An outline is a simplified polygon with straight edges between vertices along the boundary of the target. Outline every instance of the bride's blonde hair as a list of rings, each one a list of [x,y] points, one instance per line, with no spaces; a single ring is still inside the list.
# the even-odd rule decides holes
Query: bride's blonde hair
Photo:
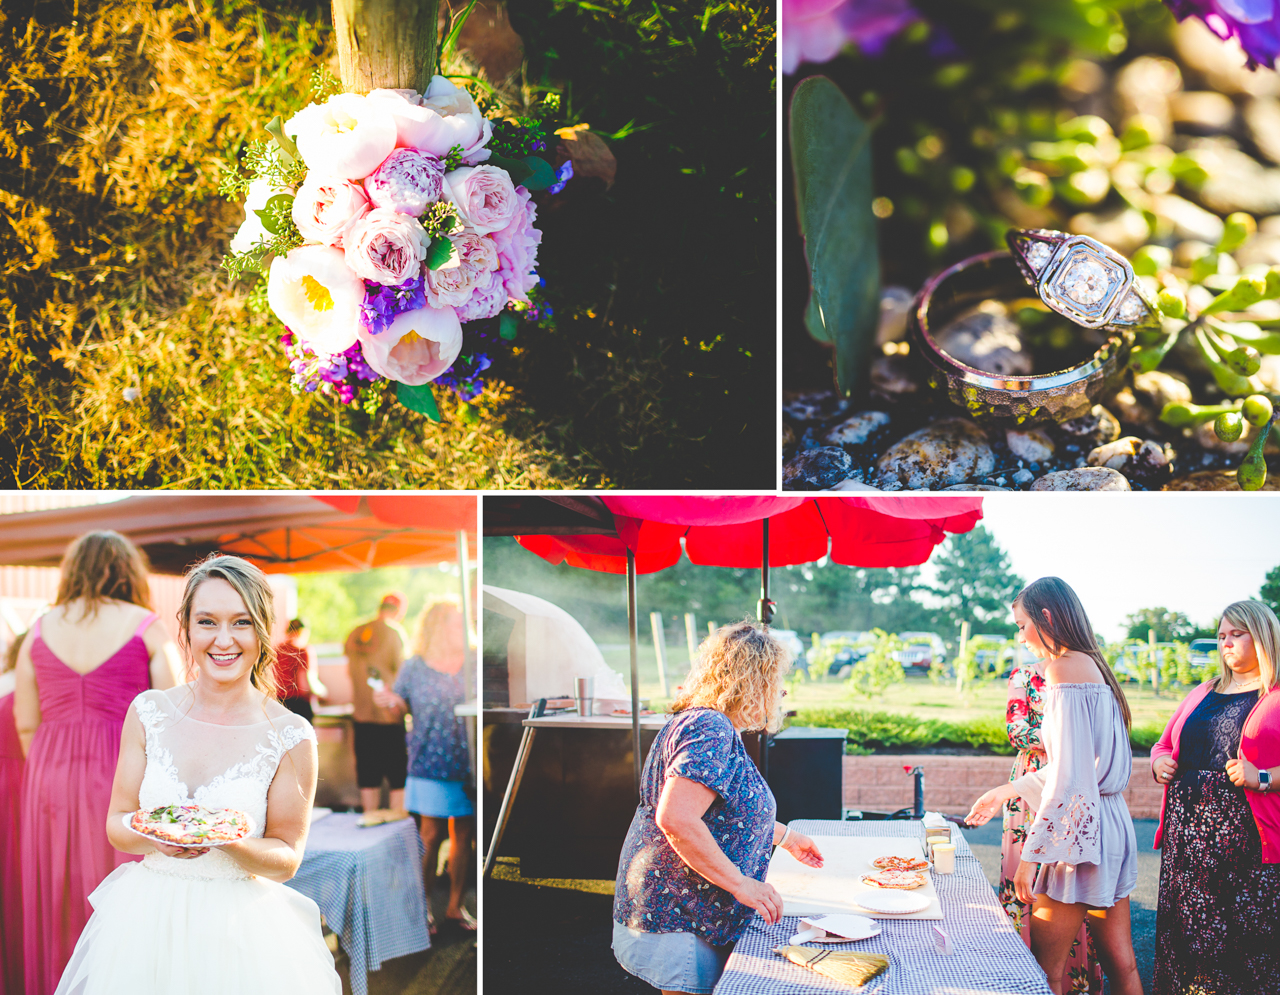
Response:
[[[189,630],[195,593],[204,582],[211,579],[222,579],[233,587],[240,596],[251,619],[259,645],[259,656],[251,671],[251,685],[270,698],[278,700],[278,686],[275,679],[277,655],[272,638],[274,622],[274,595],[266,576],[261,569],[244,559],[226,554],[213,554],[187,572],[184,594],[177,614],[179,625],[179,642],[190,660],[190,643]]]

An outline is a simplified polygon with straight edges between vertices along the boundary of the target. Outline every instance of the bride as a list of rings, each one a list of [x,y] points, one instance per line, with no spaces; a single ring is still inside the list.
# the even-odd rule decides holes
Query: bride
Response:
[[[312,727],[273,698],[273,594],[262,571],[236,556],[214,555],[190,571],[179,611],[180,639],[195,677],[188,685],[138,694],[126,717],[106,833],[116,850],[145,856],[112,872],[89,897],[94,910],[57,988],[58,995],[122,992],[145,995],[175,992],[280,995],[341,992],[340,980],[322,936],[318,906],[283,883],[294,876],[301,862],[317,777],[317,751]],[[199,804],[211,809],[234,808],[248,813],[256,829],[244,840],[214,848],[177,848],[142,837],[126,826],[132,812],[173,804]]]

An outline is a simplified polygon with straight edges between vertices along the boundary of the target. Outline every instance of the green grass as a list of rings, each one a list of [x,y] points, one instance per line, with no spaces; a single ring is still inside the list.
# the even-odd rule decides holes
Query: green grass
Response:
[[[224,0],[153,6],[113,0],[87,0],[76,5],[43,2],[0,13],[0,388],[0,487],[408,488],[600,487],[625,485],[772,486],[772,460],[750,459],[751,449],[773,434],[773,410],[757,401],[773,393],[773,242],[748,235],[773,216],[772,17],[741,4],[720,5],[707,19],[693,3],[543,2],[520,10],[531,83],[574,86],[566,107],[601,132],[628,132],[612,143],[621,168],[613,191],[585,190],[544,211],[542,267],[558,327],[527,330],[495,364],[492,386],[468,408],[441,397],[442,425],[388,402],[374,416],[288,391],[277,321],[248,308],[248,283],[230,284],[218,266],[242,210],[216,193],[219,178],[273,114],[289,115],[306,101],[309,74],[333,58],[327,6]]]

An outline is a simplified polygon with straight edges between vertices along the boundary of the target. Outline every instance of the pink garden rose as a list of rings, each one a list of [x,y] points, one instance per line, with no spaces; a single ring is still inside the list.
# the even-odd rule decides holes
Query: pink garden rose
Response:
[[[410,89],[377,89],[370,92],[369,98],[382,103],[394,117],[397,129],[397,143],[399,147],[416,148],[442,160],[455,145],[463,149],[463,160],[468,163],[477,163],[489,158],[489,151],[484,147],[492,136],[492,123],[481,114],[469,92],[436,75],[423,96]]]
[[[506,228],[522,206],[509,176],[505,170],[491,166],[481,165],[456,169],[444,175],[444,197],[454,204],[463,223],[478,234],[485,234]]]
[[[353,225],[344,239],[346,263],[355,275],[385,285],[398,285],[417,275],[429,245],[429,240],[424,229],[417,219],[388,208],[378,208],[371,211]]]
[[[364,188],[375,208],[387,208],[416,217],[423,215],[429,206],[440,199],[444,170],[440,160],[413,148],[397,148],[364,180]]]
[[[451,236],[455,254],[448,263],[436,270],[426,270],[424,290],[429,304],[434,307],[457,307],[466,303],[477,287],[491,287],[500,264],[497,247],[490,237],[477,235],[472,232],[463,232]]]
[[[495,317],[503,310],[508,300],[508,295],[498,272],[488,274],[490,279],[487,285],[483,284],[475,286],[468,300],[454,309],[461,323]]]
[[[323,245],[304,245],[274,258],[270,267],[267,292],[269,307],[282,322],[317,353],[335,355],[351,347],[356,342],[365,290],[364,283],[348,268],[343,251]]]
[[[292,206],[293,219],[303,237],[307,240],[341,248],[344,236],[352,226],[370,211],[370,200],[361,186],[344,179],[324,175],[317,170],[311,170],[299,188]]]
[[[516,192],[520,207],[507,227],[493,234],[493,240],[497,248],[499,257],[499,269],[506,292],[513,299],[528,303],[527,293],[537,284],[537,250],[543,234],[533,226],[536,219],[536,205],[532,202],[530,192],[523,187],[517,187]]]
[[[380,376],[418,387],[434,380],[454,363],[461,349],[462,337],[460,322],[453,309],[426,307],[398,315],[386,329],[376,334],[369,333],[362,325],[358,333],[365,361]]]
[[[334,95],[321,105],[311,104],[293,117],[284,126],[285,133],[293,137],[308,168],[322,171],[326,174],[352,180],[361,180],[375,169],[396,147],[396,122],[385,104],[362,95],[342,93]]]

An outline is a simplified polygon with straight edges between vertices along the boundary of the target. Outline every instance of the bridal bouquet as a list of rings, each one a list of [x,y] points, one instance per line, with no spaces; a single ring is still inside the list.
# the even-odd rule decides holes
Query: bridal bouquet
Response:
[[[233,278],[246,270],[267,273],[265,303],[287,328],[282,338],[292,368],[292,388],[336,395],[345,404],[355,403],[362,390],[392,380],[400,403],[438,419],[431,382],[456,390],[466,401],[480,392],[479,374],[490,364],[486,354],[470,349],[464,354],[463,324],[497,318],[500,337],[514,339],[519,315],[533,321],[550,311],[537,299],[540,234],[530,191],[549,188],[555,193],[566,178],[535,153],[547,148],[539,119],[492,120],[481,113],[471,95],[448,79],[435,75],[426,91],[378,89],[367,94],[334,93],[282,123],[278,117],[266,126],[274,141],[252,143],[241,168],[222,184],[228,196],[243,193],[246,219],[233,240],[226,264]],[[376,408],[381,394],[365,390],[364,407]]]

